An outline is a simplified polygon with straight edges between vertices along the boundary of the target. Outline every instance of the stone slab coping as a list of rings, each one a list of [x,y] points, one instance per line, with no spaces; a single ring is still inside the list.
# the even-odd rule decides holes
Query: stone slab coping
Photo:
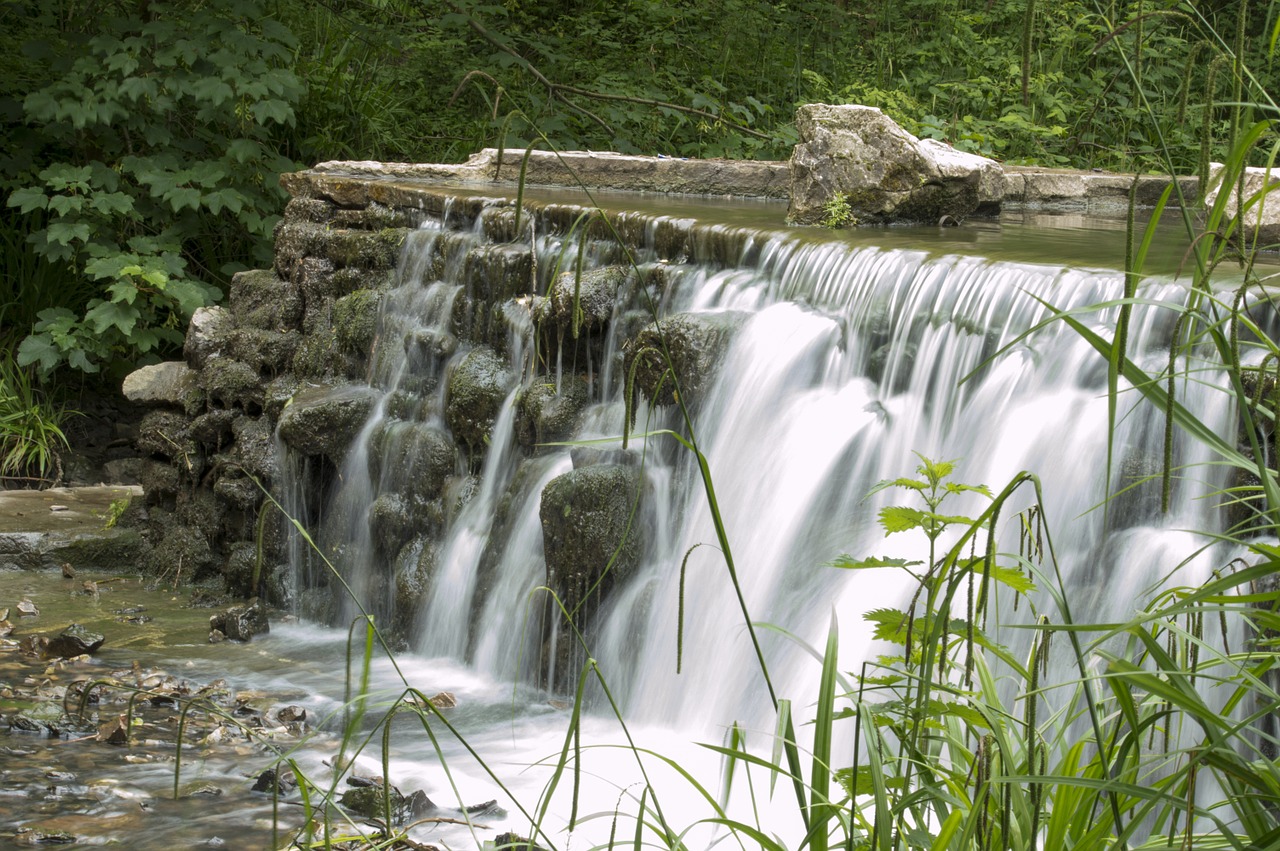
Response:
[[[532,151],[524,174],[528,185],[638,191],[659,193],[787,199],[789,188],[788,162],[658,157],[584,151],[564,152]],[[1003,166],[1007,185],[1001,203],[1010,208],[1122,213],[1126,207],[1129,189],[1136,175],[1025,166]],[[484,149],[462,164],[385,163],[369,161],[332,161],[280,178],[285,189],[295,196],[307,194],[306,187],[316,178],[346,177],[485,185],[515,186],[519,181],[524,149]],[[1140,175],[1137,202],[1146,207],[1155,205],[1171,179],[1160,175]],[[1178,180],[1185,198],[1199,198],[1198,179],[1184,176]],[[1170,206],[1178,204],[1176,192]]]

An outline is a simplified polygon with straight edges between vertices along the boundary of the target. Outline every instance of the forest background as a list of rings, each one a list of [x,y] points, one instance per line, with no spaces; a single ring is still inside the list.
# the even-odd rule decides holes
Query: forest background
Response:
[[[218,301],[236,271],[268,263],[272,230],[285,201],[276,175],[323,160],[460,161],[483,146],[523,146],[536,137],[557,147],[688,157],[786,158],[795,140],[793,109],[803,102],[862,103],[881,107],[913,133],[1009,162],[1071,167],[1196,172],[1223,155],[1241,124],[1242,91],[1270,89],[1276,4],[1163,0],[789,0],[581,0],[552,3],[464,0],[177,0],[2,0],[0,10],[11,47],[0,61],[0,355],[0,428],[57,429],[58,395],[173,354],[194,309]],[[43,457],[26,443],[0,451],[0,474],[40,472]]]

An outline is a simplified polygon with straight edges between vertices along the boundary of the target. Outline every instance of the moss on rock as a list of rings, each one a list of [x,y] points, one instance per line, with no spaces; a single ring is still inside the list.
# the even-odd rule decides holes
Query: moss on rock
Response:
[[[477,456],[483,449],[513,378],[505,362],[488,346],[480,346],[468,353],[454,369],[449,378],[446,408],[446,422],[455,435]]]
[[[380,300],[380,294],[370,289],[359,289],[338,299],[334,302],[332,321],[337,341],[340,347],[351,354],[366,357],[371,350],[377,329]]]
[[[376,401],[377,393],[368,387],[355,386],[309,388],[299,392],[281,414],[278,429],[281,439],[292,449],[304,455],[325,455],[336,462],[342,459],[354,437],[358,434]]]
[[[720,360],[728,347],[733,335],[746,319],[746,314],[734,312],[679,313],[648,326],[627,343],[624,367],[628,380],[634,374],[633,392],[638,391],[655,404],[667,405],[675,402],[676,383],[667,372],[674,372],[684,403],[694,407],[701,403],[712,384]],[[670,365],[664,355],[664,350],[670,354]]]
[[[635,467],[611,464],[601,464],[573,470],[551,480],[542,493],[540,512],[549,585],[569,609],[587,601],[587,595],[594,586],[597,600],[603,598],[619,579],[629,574],[639,562],[642,551],[638,510],[633,514],[643,483],[642,473]]]
[[[531,447],[544,443],[568,440],[576,431],[583,410],[590,400],[588,385],[583,376],[567,375],[562,378],[559,388],[549,379],[535,383],[522,390],[517,399],[516,436],[521,445]]]

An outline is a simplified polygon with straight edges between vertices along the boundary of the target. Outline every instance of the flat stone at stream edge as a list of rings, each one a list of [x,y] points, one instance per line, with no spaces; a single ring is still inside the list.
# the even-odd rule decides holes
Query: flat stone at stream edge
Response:
[[[71,658],[82,655],[93,655],[106,641],[103,635],[87,631],[83,626],[73,623],[59,635],[50,639],[44,650],[46,655],[61,658]]]

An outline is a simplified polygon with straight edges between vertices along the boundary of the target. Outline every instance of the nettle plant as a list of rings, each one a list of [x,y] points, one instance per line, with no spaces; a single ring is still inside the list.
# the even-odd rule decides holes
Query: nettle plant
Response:
[[[19,365],[35,365],[44,375],[62,365],[93,373],[107,363],[133,363],[164,346],[180,344],[186,321],[197,308],[215,302],[230,275],[250,262],[265,261],[269,237],[284,198],[275,178],[293,164],[278,153],[274,133],[294,122],[294,108],[304,88],[288,67],[296,41],[286,27],[266,17],[256,0],[216,0],[201,4],[161,3],[104,6],[92,22],[69,25],[56,8],[28,31],[38,36],[24,44],[24,52],[46,72],[22,100],[26,120],[35,128],[32,158],[6,203],[28,217],[28,240],[42,261],[56,269],[68,293],[78,292],[87,278],[90,296],[78,303],[44,309],[18,351]],[[69,31],[78,24],[92,29],[88,32]]]

